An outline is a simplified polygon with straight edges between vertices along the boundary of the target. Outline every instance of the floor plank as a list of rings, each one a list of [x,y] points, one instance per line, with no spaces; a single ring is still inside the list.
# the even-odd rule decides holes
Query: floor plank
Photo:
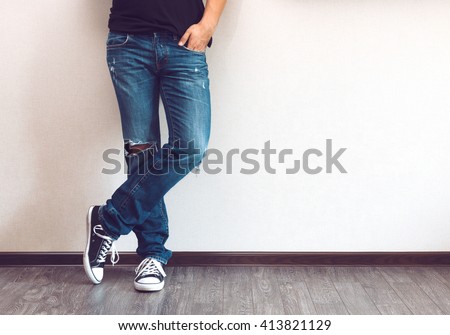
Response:
[[[305,267],[305,280],[317,313],[323,315],[345,315],[349,313],[337,291],[331,279],[328,274],[326,267]]]
[[[87,289],[88,282],[86,280],[84,273],[69,271],[68,272],[66,267],[54,267],[50,278],[51,283],[49,289],[46,295],[40,302],[37,308],[33,314],[45,314],[56,315],[60,313],[60,311],[64,311],[64,314],[75,314],[75,311],[80,307],[80,303],[84,300],[79,298],[83,295],[83,289]]]
[[[354,275],[358,281],[365,290],[381,314],[386,315],[409,315],[413,313],[404,303],[378,270],[372,267],[358,267],[354,269]]]
[[[278,282],[280,286],[280,291],[285,315],[306,315],[317,314],[315,307],[310,295],[305,279],[304,268],[302,267],[281,267],[278,272]]]
[[[444,314],[442,310],[437,305],[411,278],[404,267],[387,267],[381,268],[378,269],[389,284],[411,311],[415,314],[437,315]]]
[[[450,287],[445,284],[445,280],[440,275],[433,267],[425,267],[421,268],[406,268],[405,270],[410,278],[422,289],[445,314],[450,314]]]
[[[187,313],[191,315],[206,314],[210,315],[223,314],[223,288],[224,290],[223,276],[224,268],[220,267],[213,267],[210,266],[206,267],[200,267],[193,269],[193,287],[189,288],[193,291],[186,307]]]
[[[170,285],[167,286],[163,289],[168,291],[163,302],[159,307],[157,314],[166,315],[183,315],[190,314],[188,309],[191,307],[187,305],[191,300],[195,288],[194,275],[194,267],[176,267],[172,269]]]
[[[326,269],[337,291],[349,313],[353,315],[375,315],[380,314],[380,312],[360,282],[359,282],[354,274],[357,269],[353,267],[334,267]]]
[[[252,282],[254,279],[252,269],[247,267],[226,267],[224,274],[224,287],[223,314],[230,315],[250,315],[254,314],[254,307],[252,291]]]
[[[134,267],[116,267],[106,266],[104,281],[99,285],[93,285],[87,278],[82,267],[34,267],[0,268],[0,314],[55,314],[156,315],[160,314],[181,315],[241,314],[272,315],[278,314],[297,315],[332,314],[336,315],[349,314],[371,315],[382,314],[450,314],[450,267],[309,267],[168,267],[165,288],[161,292],[143,293],[135,291],[133,284]]]
[[[3,268],[0,268],[0,289],[11,282],[16,280],[18,276],[20,271],[24,271],[23,267],[21,270],[19,268],[11,267],[8,268],[6,267]]]
[[[271,267],[252,267],[252,274],[253,278],[252,283],[252,296],[255,315],[269,315],[283,314],[284,310],[279,286],[277,280],[277,268]]]
[[[438,278],[448,286],[450,287],[450,267],[433,267],[433,270]]]
[[[54,268],[50,267],[40,267],[38,268],[28,268],[20,269],[16,278],[4,286],[1,291],[2,298],[0,305],[0,312],[3,314],[38,314],[37,310],[39,305],[48,294],[51,289],[53,281],[53,276]]]

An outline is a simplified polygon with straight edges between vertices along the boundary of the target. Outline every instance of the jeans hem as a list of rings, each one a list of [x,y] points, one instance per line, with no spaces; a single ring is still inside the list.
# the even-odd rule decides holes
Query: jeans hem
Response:
[[[167,265],[168,261],[169,260],[165,258],[157,255],[148,255],[144,256],[140,256],[144,259],[147,258],[152,258],[156,260],[165,265]]]

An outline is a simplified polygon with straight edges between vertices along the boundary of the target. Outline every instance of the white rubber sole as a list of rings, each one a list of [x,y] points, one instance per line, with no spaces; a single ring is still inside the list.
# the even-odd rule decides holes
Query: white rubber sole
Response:
[[[157,284],[142,284],[135,282],[134,281],[134,286],[136,290],[146,292],[150,292],[159,291],[163,289],[165,281],[162,282]]]
[[[86,221],[86,233],[87,239],[86,244],[86,248],[84,252],[83,259],[83,264],[85,272],[88,277],[92,282],[94,284],[100,284],[101,282],[94,275],[91,268],[88,253],[89,253],[90,243],[90,234],[91,220],[93,208],[96,206],[91,206],[88,211]]]

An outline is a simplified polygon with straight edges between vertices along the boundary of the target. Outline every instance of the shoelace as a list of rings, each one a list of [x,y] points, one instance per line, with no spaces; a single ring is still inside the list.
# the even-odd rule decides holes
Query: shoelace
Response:
[[[103,239],[100,252],[97,260],[100,262],[105,262],[109,250],[111,250],[111,255],[110,259],[113,266],[119,261],[119,254],[113,239],[111,237],[102,234],[97,231],[98,230],[104,231],[101,225],[96,225],[93,230],[95,234]]]
[[[152,259],[146,258],[141,262],[139,266],[135,269],[136,277],[143,275],[149,275],[153,274],[158,275],[159,273],[163,275],[163,277],[166,277],[166,274],[163,269],[159,261]]]

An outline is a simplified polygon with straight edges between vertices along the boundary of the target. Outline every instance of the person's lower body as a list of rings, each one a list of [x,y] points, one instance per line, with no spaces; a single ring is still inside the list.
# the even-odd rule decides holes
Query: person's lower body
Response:
[[[132,231],[136,234],[138,242],[137,253],[144,259],[136,269],[135,289],[149,291],[159,290],[164,286],[164,268],[173,253],[164,246],[169,236],[167,211],[163,196],[200,163],[206,151],[210,135],[211,112],[208,72],[205,53],[189,50],[182,46],[178,46],[179,37],[169,33],[157,33],[149,35],[137,35],[109,32],[107,42],[107,62],[119,105],[127,167],[127,179],[102,206],[94,206],[90,208],[87,221],[88,238],[84,258],[84,266],[87,274],[93,283],[97,284],[101,282],[107,253],[113,248],[113,256],[117,254],[114,249],[114,241]],[[161,146],[159,119],[159,102],[160,96],[163,103],[168,127],[169,137],[167,143]],[[112,257],[113,264],[118,260]]]

